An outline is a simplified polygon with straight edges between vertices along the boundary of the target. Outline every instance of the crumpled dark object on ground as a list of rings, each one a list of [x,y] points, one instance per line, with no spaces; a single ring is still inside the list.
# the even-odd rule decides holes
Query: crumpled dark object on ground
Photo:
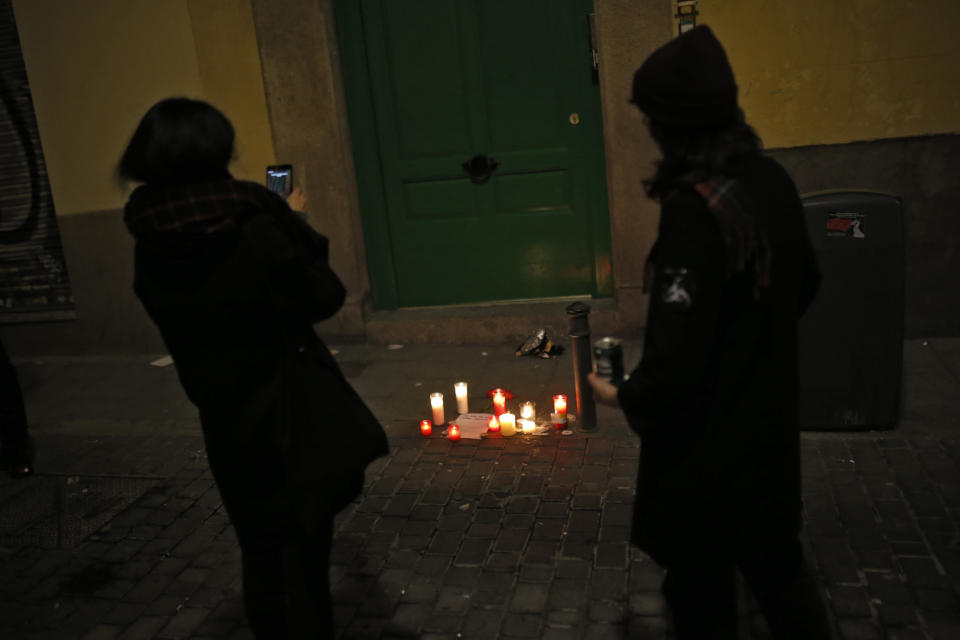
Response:
[[[517,357],[524,356],[534,356],[544,358],[548,358],[560,355],[564,350],[563,346],[555,344],[547,337],[545,329],[540,328],[527,338],[517,349],[515,354]]]

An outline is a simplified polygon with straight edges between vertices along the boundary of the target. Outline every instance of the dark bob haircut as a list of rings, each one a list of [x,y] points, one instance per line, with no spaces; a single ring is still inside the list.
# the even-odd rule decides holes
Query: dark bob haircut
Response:
[[[234,154],[234,129],[229,120],[218,110],[206,102],[184,98],[168,98],[157,103],[148,110],[137,127],[118,164],[117,173],[121,179],[152,184],[177,184],[202,182],[229,177],[227,167]]]

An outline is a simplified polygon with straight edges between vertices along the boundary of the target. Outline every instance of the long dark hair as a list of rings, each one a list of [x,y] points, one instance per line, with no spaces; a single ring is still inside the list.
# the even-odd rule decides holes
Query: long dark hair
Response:
[[[694,183],[718,177],[737,178],[746,160],[761,152],[762,142],[752,127],[746,122],[741,109],[737,121],[723,127],[703,128],[678,128],[652,120],[648,120],[648,127],[662,154],[662,159],[657,163],[655,175],[643,182],[650,198],[661,200],[682,183]]]
[[[117,174],[120,179],[153,184],[180,184],[202,182],[229,177],[227,168],[234,152],[234,129],[229,120],[218,110],[206,102],[184,98],[168,98],[157,103],[148,110],[134,132],[118,164]]]

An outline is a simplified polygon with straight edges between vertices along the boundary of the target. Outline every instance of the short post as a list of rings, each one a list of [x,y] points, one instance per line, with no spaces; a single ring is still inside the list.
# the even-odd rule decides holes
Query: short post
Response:
[[[569,325],[569,333],[572,340],[573,360],[577,410],[580,429],[590,431],[597,429],[595,403],[587,375],[592,371],[592,357],[591,336],[588,317],[590,310],[590,306],[582,302],[574,302],[566,307]]]

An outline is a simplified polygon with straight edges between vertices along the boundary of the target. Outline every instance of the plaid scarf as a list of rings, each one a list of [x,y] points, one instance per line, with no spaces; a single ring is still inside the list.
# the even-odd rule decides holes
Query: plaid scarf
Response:
[[[314,231],[302,217],[291,210],[281,197],[258,184],[230,178],[211,182],[164,186],[142,185],[135,189],[124,209],[124,221],[129,232],[138,240],[157,240],[174,243],[184,238],[216,233],[231,228],[240,227],[253,216],[263,214],[272,216],[280,228],[297,241],[305,243],[310,248],[326,251],[326,241]]]
[[[726,259],[725,280],[745,271],[751,263],[754,271],[754,296],[759,298],[760,290],[769,288],[772,251],[766,234],[758,224],[755,214],[742,205],[743,197],[736,181],[722,176],[691,184],[696,192],[701,196],[720,227],[724,242]],[[644,274],[644,292],[648,292],[652,283],[653,271],[650,267],[655,263],[656,243],[648,256]]]

